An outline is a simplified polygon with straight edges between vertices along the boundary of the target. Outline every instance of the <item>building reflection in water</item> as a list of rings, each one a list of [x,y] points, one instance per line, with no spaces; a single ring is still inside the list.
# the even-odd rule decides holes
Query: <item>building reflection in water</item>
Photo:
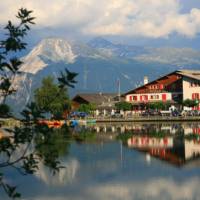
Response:
[[[200,140],[198,137],[188,138],[186,136],[193,135],[191,136],[200,135],[200,123],[150,123],[146,124],[142,123],[132,123],[122,124],[116,123],[118,124],[97,124],[89,128],[95,131],[101,135],[104,135],[104,139],[108,138],[114,140],[118,134],[133,133],[133,136],[127,140],[126,145],[130,148],[146,153],[146,158],[148,162],[151,160],[151,157],[154,157],[180,167],[193,161],[197,161],[200,156]],[[150,133],[154,132],[155,136]],[[158,133],[158,135],[155,134]]]
[[[148,134],[149,131],[154,131],[158,132],[160,131],[171,134],[172,135],[181,134],[185,135],[192,134],[200,134],[200,123],[150,123],[146,124],[142,123],[112,123],[114,124],[106,123],[100,123],[87,127],[86,125],[86,128],[96,132],[99,133],[116,133],[116,134],[120,133],[124,133],[128,131],[130,131],[138,133]]]
[[[132,138],[128,139],[128,147],[137,149],[138,150],[147,153],[151,156],[155,157],[168,162],[177,166],[182,166],[186,164],[199,158],[200,156],[200,141],[196,140],[189,140],[185,139],[181,140],[177,138],[172,138],[168,137],[160,138],[138,137],[133,136]]]

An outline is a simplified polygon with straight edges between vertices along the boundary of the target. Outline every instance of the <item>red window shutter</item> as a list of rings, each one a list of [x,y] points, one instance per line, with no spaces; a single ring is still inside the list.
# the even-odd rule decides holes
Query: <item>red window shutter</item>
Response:
[[[192,100],[195,100],[195,93],[192,93]]]
[[[166,94],[162,94],[162,100],[165,101],[167,100]]]
[[[134,96],[134,101],[137,101],[137,96]]]
[[[162,90],[164,88],[163,84],[160,84],[160,89]]]
[[[140,96],[140,101],[142,101],[142,96]]]
[[[148,101],[148,95],[145,95],[145,101]]]
[[[163,141],[165,146],[166,145],[168,144],[168,138],[164,138]]]
[[[129,101],[132,101],[132,96],[129,96]]]

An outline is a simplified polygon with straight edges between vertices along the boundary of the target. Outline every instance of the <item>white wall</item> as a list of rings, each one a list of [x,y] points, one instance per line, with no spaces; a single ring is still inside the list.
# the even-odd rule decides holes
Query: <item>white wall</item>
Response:
[[[196,145],[193,140],[191,141],[189,141],[185,140],[185,159],[187,160],[193,158],[195,155],[198,156],[200,155],[200,146],[197,142]]]
[[[185,77],[183,79],[183,100],[190,99],[192,99],[192,94],[195,93],[199,93],[200,95],[200,87],[191,87],[190,84],[193,80],[189,78]]]
[[[172,94],[170,93],[147,93],[145,94],[132,94],[126,95],[126,98],[125,98],[127,102],[131,102],[130,101],[130,96],[137,96],[137,101],[131,101],[132,102],[140,102],[140,96],[144,95],[148,95],[148,101],[152,102],[155,101],[162,101],[162,94],[166,94],[166,101],[172,100]],[[151,94],[152,95],[159,95],[159,99],[150,99]]]

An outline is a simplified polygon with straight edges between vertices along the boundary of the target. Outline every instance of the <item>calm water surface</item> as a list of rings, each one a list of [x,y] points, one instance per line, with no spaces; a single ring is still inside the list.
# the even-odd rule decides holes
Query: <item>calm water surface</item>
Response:
[[[132,124],[106,124],[96,125],[89,127],[90,131],[97,133],[95,139],[82,142],[72,142],[68,148],[68,152],[62,154],[60,158],[65,168],[61,170],[59,174],[53,176],[51,172],[41,164],[39,172],[33,176],[23,176],[12,170],[7,169],[6,174],[10,183],[16,184],[24,199],[29,200],[94,200],[118,200],[165,199],[200,199],[200,162],[199,158],[200,152],[200,141],[198,137],[200,133],[200,123],[149,124]],[[4,193],[0,189],[0,200],[4,200],[8,199]],[[116,139],[119,135],[122,140]],[[76,131],[80,131],[79,127]]]

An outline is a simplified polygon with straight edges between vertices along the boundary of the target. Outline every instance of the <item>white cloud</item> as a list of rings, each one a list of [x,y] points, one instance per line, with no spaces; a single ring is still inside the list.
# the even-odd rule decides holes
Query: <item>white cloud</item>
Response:
[[[190,179],[186,182],[182,183],[175,182],[175,181],[171,179],[157,178],[158,179],[153,179],[149,181],[143,182],[133,182],[135,181],[128,183],[116,183],[100,185],[95,187],[89,188],[88,188],[87,192],[89,197],[94,197],[90,199],[94,199],[98,200],[103,199],[107,199],[112,200],[117,199],[121,200],[122,199],[130,200],[135,199],[171,199],[177,200],[186,199],[196,199],[199,195],[199,190],[198,188],[199,180],[198,178],[194,178]],[[89,199],[91,198],[86,198]]]
[[[108,0],[63,0],[20,0],[7,0],[0,3],[0,23],[6,23],[7,19],[13,19],[17,9],[23,6],[28,8],[34,10],[34,14],[37,18],[37,26],[57,28],[63,29],[68,28],[72,28],[84,34],[105,35],[124,35],[149,37],[153,38],[166,37],[173,33],[177,33],[189,37],[193,37],[200,32],[200,9],[193,8],[187,13],[181,13],[182,2],[178,0]]]
[[[66,162],[62,163],[63,166],[65,166],[65,168],[61,169],[60,170],[56,175],[54,175],[41,163],[39,163],[39,169],[36,174],[36,175],[39,179],[43,181],[48,185],[55,186],[59,186],[66,185],[71,183],[76,180],[76,175],[80,167],[80,163],[75,159],[71,159]]]
[[[163,200],[167,200],[171,199],[175,200],[190,199],[199,199],[200,192],[199,187],[200,182],[199,178],[191,178],[184,182],[179,182],[169,178],[157,178],[145,181],[119,182],[102,183],[96,184],[92,184],[87,185],[87,181],[84,185],[76,185],[75,187],[77,192],[75,193],[71,192],[64,187],[65,189],[53,196],[51,196],[47,193],[43,192],[40,192],[40,196],[32,197],[31,200],[64,200],[68,199],[73,200],[79,200],[83,199],[92,200],[124,200],[144,199]]]

